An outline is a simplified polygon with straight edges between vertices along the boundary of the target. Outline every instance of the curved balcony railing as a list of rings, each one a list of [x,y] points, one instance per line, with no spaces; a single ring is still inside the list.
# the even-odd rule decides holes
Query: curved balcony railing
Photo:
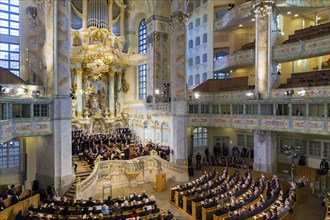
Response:
[[[286,0],[285,3],[291,6],[302,7],[330,7],[330,0],[307,0],[309,1],[303,0]]]
[[[328,135],[330,131],[330,122],[327,118],[315,117],[291,116],[265,116],[261,115],[257,116],[247,115],[200,115],[196,116],[189,116],[188,125],[190,127],[202,126],[205,127],[216,127],[229,128],[240,129],[263,130],[303,133],[318,134]]]
[[[254,15],[252,10],[253,8],[254,1],[249,1],[232,9],[225,14],[221,19],[215,21],[214,24],[214,31],[219,30],[230,27],[231,26],[238,23],[245,21],[250,17],[251,17]]]
[[[110,182],[112,189],[119,188],[126,186],[131,186],[133,181],[136,184],[141,184],[147,182],[155,182],[155,175],[160,172],[166,173],[167,180],[171,179],[172,181],[184,182],[188,180],[188,173],[187,165],[180,166],[165,160],[156,155],[150,155],[137,158],[130,160],[112,160],[102,161],[96,160],[95,166],[91,174],[83,181],[76,184],[76,199],[84,198],[93,196],[97,193],[96,189],[102,186],[102,181]]]
[[[238,51],[232,54],[226,56],[214,62],[214,71],[228,71],[232,69],[235,69],[254,65],[255,57],[255,50],[253,49],[249,49],[251,50],[246,50]]]
[[[273,60],[280,63],[281,62],[286,62],[301,59],[325,55],[330,53],[330,40],[329,36],[321,36],[323,37],[318,37],[311,39],[303,41],[301,40],[297,42],[291,43],[275,46],[273,48]]]

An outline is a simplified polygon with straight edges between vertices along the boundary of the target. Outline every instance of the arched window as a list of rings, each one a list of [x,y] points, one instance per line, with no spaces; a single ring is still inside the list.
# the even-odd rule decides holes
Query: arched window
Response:
[[[203,23],[206,23],[207,21],[207,14],[204,14],[203,17]]]
[[[193,29],[193,22],[190,22],[188,26],[188,29],[191,30]]]
[[[189,40],[188,47],[190,50],[193,46],[193,40]]]
[[[203,34],[203,43],[206,43],[207,41],[207,33]]]
[[[203,75],[202,79],[204,83],[207,79],[207,72],[204,72]]]
[[[5,1],[1,1],[0,8],[0,36],[1,34],[0,41],[0,66],[6,69],[14,74],[18,76],[20,75],[19,70],[20,65],[19,62],[19,53],[20,49],[19,40],[19,5],[20,1],[15,0]]]
[[[169,128],[168,124],[164,123],[161,126],[161,140],[162,144],[169,144]]]
[[[207,61],[207,54],[205,54],[207,53],[203,54],[203,63],[206,63]]]
[[[201,26],[200,25],[200,18],[197,18],[195,21],[195,27]]]
[[[19,168],[20,160],[20,142],[17,140],[11,140],[11,141],[3,143],[0,144],[0,170],[2,169],[6,169]]]
[[[198,128],[194,128],[193,131],[193,147],[207,147],[207,136],[208,136],[207,132],[207,128],[199,127]]]
[[[188,81],[188,85],[191,86],[193,85],[193,76],[189,76]]]
[[[140,100],[144,100],[146,97],[146,93],[147,73],[147,64],[141,64],[143,65],[139,65],[138,71],[139,87],[139,98]],[[146,40],[147,36],[147,30],[146,26],[145,19],[142,19],[139,25],[138,33],[138,37],[139,53],[142,54],[146,53],[147,51],[147,44]]]
[[[196,74],[195,79],[195,85],[201,84],[200,83],[200,74]]]
[[[193,59],[191,57],[188,61],[189,66],[193,66]]]
[[[197,56],[195,59],[195,65],[199,65],[200,63],[200,56]]]
[[[138,37],[139,47],[139,52],[140,54],[148,52],[147,51],[147,44],[146,40],[147,36],[147,30],[146,26],[145,19],[142,19],[139,25],[139,29],[138,33],[139,33]]]
[[[200,37],[196,37],[195,42],[195,46],[199,46],[200,44]]]

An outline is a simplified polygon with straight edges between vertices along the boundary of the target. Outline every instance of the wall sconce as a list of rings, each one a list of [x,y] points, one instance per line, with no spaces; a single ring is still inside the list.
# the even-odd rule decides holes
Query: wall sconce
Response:
[[[199,94],[201,93],[196,93],[198,92],[194,93],[194,95],[195,99],[199,99],[201,95]]]
[[[36,97],[39,98],[40,96],[40,90],[37,90],[36,93]]]
[[[0,85],[0,94],[5,94],[9,92],[11,90],[5,86]]]
[[[158,89],[156,89],[155,92],[156,95],[159,95],[160,94],[160,90]]]
[[[306,94],[306,90],[302,90],[298,91],[298,96],[305,96]]]
[[[292,96],[294,94],[294,90],[292,89],[290,90],[285,91],[285,94],[288,96]]]

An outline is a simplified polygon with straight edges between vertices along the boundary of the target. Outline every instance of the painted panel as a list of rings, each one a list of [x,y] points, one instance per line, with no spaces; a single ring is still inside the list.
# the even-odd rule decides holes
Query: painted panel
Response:
[[[228,118],[214,117],[213,119],[212,117],[211,126],[218,127],[230,127],[230,119]]]
[[[11,121],[4,121],[0,123],[0,143],[1,143],[11,140],[13,137],[14,130],[13,125]]]
[[[251,119],[237,118],[233,118],[232,121],[232,126],[235,127],[239,127],[252,128],[256,128],[258,125],[258,120],[256,119]]]
[[[261,127],[268,130],[273,129],[288,129],[289,127],[289,120],[283,119],[261,119]]]
[[[323,127],[322,125],[322,121],[316,121],[300,120],[293,120],[293,123],[292,128],[295,129],[302,129],[312,131],[322,131]]]
[[[44,122],[17,122],[16,125],[16,136],[25,135],[36,135],[36,133],[40,134],[44,133],[48,133],[51,132],[52,128],[51,127],[51,123],[50,121],[46,121]]]
[[[210,126],[210,122],[212,120],[208,117],[202,117],[204,118],[198,117],[189,117],[189,118],[188,122],[189,126]]]
[[[330,7],[330,1],[328,0],[286,0],[286,3],[289,5],[300,7]]]

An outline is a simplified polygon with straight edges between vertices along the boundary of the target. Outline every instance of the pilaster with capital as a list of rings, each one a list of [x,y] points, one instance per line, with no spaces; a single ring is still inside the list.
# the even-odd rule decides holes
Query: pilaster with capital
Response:
[[[116,102],[118,101],[122,107],[123,105],[123,95],[122,80],[122,72],[120,71],[121,72],[117,72],[116,75],[116,79],[117,83],[116,81],[117,87],[116,89],[117,93],[117,98]]]

